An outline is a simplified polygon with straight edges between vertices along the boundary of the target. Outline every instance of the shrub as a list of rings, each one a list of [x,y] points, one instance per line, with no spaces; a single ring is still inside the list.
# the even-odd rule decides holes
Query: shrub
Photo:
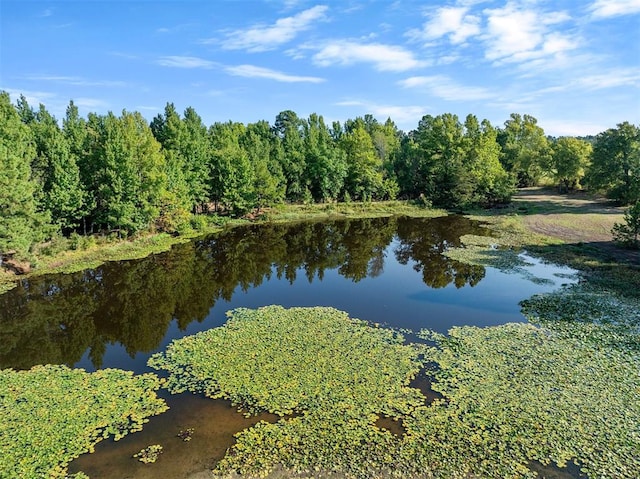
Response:
[[[636,249],[640,248],[640,201],[639,201],[625,212],[624,218],[625,224],[616,223],[612,229],[612,233],[615,241],[627,247]]]

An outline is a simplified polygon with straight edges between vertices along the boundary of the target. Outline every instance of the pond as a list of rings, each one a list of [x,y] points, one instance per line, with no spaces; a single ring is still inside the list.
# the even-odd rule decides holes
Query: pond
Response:
[[[543,264],[530,258],[531,267],[517,274],[457,262],[441,254],[449,248],[459,246],[462,234],[491,235],[481,224],[457,215],[433,219],[383,218],[237,227],[214,236],[173,247],[170,251],[139,260],[109,263],[95,269],[67,275],[54,275],[27,279],[0,298],[0,368],[26,369],[37,364],[65,364],[90,371],[111,366],[141,373],[150,370],[145,363],[152,353],[163,350],[173,340],[224,324],[228,310],[240,307],[254,308],[274,304],[285,306],[331,306],[347,312],[350,316],[393,327],[413,329],[429,328],[444,334],[455,325],[487,326],[524,321],[518,303],[534,294],[551,291],[572,280],[570,269]],[[131,459],[131,455],[150,444],[161,443],[165,448],[162,470],[172,477],[185,477],[211,466],[233,442],[233,435],[261,418],[246,419],[223,402],[187,395],[166,396],[171,411],[152,419],[145,429],[116,443],[105,441],[90,455],[86,455],[71,463],[71,471],[83,470],[92,477],[155,477],[159,470]],[[183,442],[176,434],[193,426],[193,441]]]

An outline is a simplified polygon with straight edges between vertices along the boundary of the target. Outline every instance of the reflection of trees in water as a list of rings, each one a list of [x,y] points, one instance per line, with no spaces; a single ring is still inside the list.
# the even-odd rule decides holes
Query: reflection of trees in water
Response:
[[[292,283],[301,270],[310,283],[315,278],[322,280],[326,271],[337,268],[339,274],[354,281],[381,274],[384,268],[385,251],[397,232],[402,244],[395,252],[400,262],[416,261],[415,270],[422,270],[425,283],[438,288],[454,280],[457,286],[476,283],[483,277],[483,270],[454,262],[440,255],[448,245],[457,243],[459,235],[471,232],[468,220],[420,220],[379,218],[285,225],[265,225],[237,228],[203,240],[175,246],[171,251],[140,260],[104,264],[98,268],[73,274],[38,277],[26,280],[18,287],[0,297],[0,367],[28,368],[35,364],[58,363],[72,365],[79,361],[87,350],[94,365],[100,368],[107,345],[121,343],[132,357],[138,352],[150,352],[158,347],[172,320],[183,330],[193,321],[202,321],[218,299],[230,300],[237,287],[247,291],[275,275]]]
[[[418,272],[422,272],[424,283],[433,288],[442,288],[453,282],[458,289],[468,284],[473,287],[485,276],[485,269],[481,266],[471,265],[455,261],[443,255],[448,248],[461,246],[460,237],[466,234],[483,234],[483,229],[463,217],[454,216],[420,220],[406,218],[398,220],[397,233],[400,244],[394,251],[398,262],[405,265],[414,260],[413,269]]]

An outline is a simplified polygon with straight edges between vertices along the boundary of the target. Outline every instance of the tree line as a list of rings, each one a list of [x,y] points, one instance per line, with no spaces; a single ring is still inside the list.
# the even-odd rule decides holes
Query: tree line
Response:
[[[530,186],[550,178],[566,190],[584,185],[605,192],[622,203],[632,203],[640,198],[640,128],[625,122],[592,138],[548,138],[533,116],[512,114],[501,129],[470,114],[462,122],[455,114],[425,115],[415,129],[405,134],[390,118],[381,124],[371,115],[327,125],[322,116],[314,113],[306,119],[289,110],[278,113],[272,126],[267,120],[249,124],[229,121],[206,126],[193,107],[180,114],[171,102],[150,123],[138,112],[81,115],[72,100],[61,123],[42,104],[35,110],[22,95],[14,106],[7,92],[0,92],[0,256],[11,251],[24,256],[33,245],[57,234],[113,232],[123,236],[146,230],[178,232],[201,225],[204,212],[237,215],[285,202],[296,203],[417,199],[427,204],[448,208],[463,208],[508,202],[516,186]]]

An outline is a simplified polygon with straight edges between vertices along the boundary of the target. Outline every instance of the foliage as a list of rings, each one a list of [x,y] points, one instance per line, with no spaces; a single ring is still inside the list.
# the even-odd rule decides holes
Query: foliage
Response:
[[[304,143],[302,135],[303,120],[298,117],[296,113],[290,110],[286,110],[279,113],[276,117],[273,127],[273,131],[280,140],[280,148],[276,149],[276,154],[280,162],[282,171],[286,181],[286,197],[291,201],[300,201],[307,187],[304,172],[306,168],[306,164],[304,152]]]
[[[395,156],[393,166],[401,194],[419,198],[425,198],[434,204],[449,208],[457,208],[472,205],[486,205],[508,201],[514,189],[512,176],[505,171],[499,161],[500,148],[497,142],[497,132],[486,119],[479,123],[475,116],[468,115],[463,126],[456,115],[446,114],[435,117],[427,115],[422,118],[417,129],[404,138],[399,151]]]
[[[168,386],[172,392],[191,390],[215,398],[226,397],[248,414],[264,410],[283,416],[295,414],[293,418],[282,419],[276,424],[261,423],[237,436],[237,442],[221,464],[219,469],[235,469],[242,473],[264,473],[279,463],[296,470],[319,468],[361,474],[381,468],[390,461],[389,450],[394,435],[373,425],[379,415],[395,417],[407,414],[425,400],[417,390],[407,386],[421,367],[417,348],[403,345],[403,336],[392,331],[368,326],[365,322],[349,319],[347,314],[330,308],[283,308],[276,305],[255,310],[239,309],[230,312],[228,322],[223,326],[175,341],[163,352],[155,355],[148,361],[151,367],[169,371]]]
[[[531,322],[552,330],[563,336],[578,339],[600,347],[604,347],[639,357],[640,353],[640,299],[630,297],[619,292],[589,283],[581,282],[548,294],[534,296],[521,303],[523,312]]]
[[[212,151],[210,160],[211,176],[211,195],[216,204],[220,203],[224,209],[229,210],[236,214],[241,214],[252,208],[255,204],[254,173],[246,151],[240,145],[241,136],[245,133],[245,126],[240,123],[228,122],[226,123],[216,123],[209,129],[209,133]]]
[[[153,374],[135,376],[130,372],[113,369],[106,369],[91,374],[79,369],[48,365],[35,367],[28,371],[0,370],[0,477],[12,478],[17,477],[28,479],[41,477],[64,478],[69,461],[83,453],[93,451],[95,443],[112,436],[116,441],[131,432],[140,430],[148,417],[161,413],[167,409],[163,400],[158,398],[155,392],[160,386],[160,380]]]
[[[469,203],[471,198],[472,188],[468,169],[464,167],[464,152],[463,127],[456,115],[444,114],[436,117],[427,115],[422,118],[415,133],[415,137],[418,148],[419,165],[417,171],[423,183],[419,190],[436,205],[446,207],[456,207]]]
[[[35,149],[31,131],[21,121],[16,109],[11,105],[9,95],[5,92],[0,92],[0,266],[5,253],[12,251],[21,257],[25,257],[33,244],[44,239],[47,232],[47,216],[37,211],[35,196],[37,186],[31,177],[30,163],[35,154]]]
[[[560,137],[552,145],[552,168],[555,179],[559,184],[562,190],[567,191],[580,187],[580,181],[584,177],[586,169],[588,168],[592,152],[592,147],[590,143],[576,138],[568,137]]]
[[[336,200],[343,187],[347,170],[346,155],[332,139],[322,116],[312,114],[304,126],[304,137],[306,170],[305,175],[308,179],[309,188],[314,200],[323,202]]]
[[[627,122],[623,122],[614,129],[610,129],[597,135],[594,144],[592,158],[592,164],[587,176],[587,185],[599,191],[604,191],[611,198],[625,204],[630,204],[640,200],[640,128]]]
[[[155,463],[158,459],[163,450],[162,445],[154,444],[142,449],[137,453],[132,456],[137,459],[141,462],[147,464],[151,463]]]
[[[551,153],[551,148],[542,128],[537,123],[537,119],[530,115],[521,115],[514,112],[505,123],[505,127],[498,136],[498,141],[502,148],[502,156],[501,160],[506,170],[517,176],[519,186],[534,186],[550,171]]]
[[[448,337],[440,337],[440,349],[432,349],[427,358],[439,364],[431,388],[441,393],[445,399],[420,410],[404,421],[408,441],[417,443],[416,462],[435,456],[442,468],[437,470],[445,476],[463,472],[482,477],[533,477],[527,466],[533,461],[562,465],[574,460],[589,477],[635,478],[640,471],[640,440],[637,427],[640,422],[640,403],[635,399],[640,386],[639,357],[585,340],[577,335],[560,334],[523,323],[487,328],[464,327],[451,329]]]
[[[363,121],[356,120],[350,130],[345,132],[341,137],[339,145],[346,156],[347,168],[344,190],[349,193],[350,198],[358,200],[370,200],[378,197],[382,188],[383,180],[382,162],[377,157],[372,139],[367,132]]]
[[[284,308],[273,306],[254,310],[234,310],[227,325],[173,342],[166,351],[151,358],[150,366],[169,370],[169,384],[174,392],[190,390],[214,397],[228,397],[247,412],[266,410],[286,416],[275,424],[263,422],[238,434],[236,443],[217,467],[218,472],[233,470],[246,475],[264,475],[276,465],[295,471],[331,471],[357,477],[535,477],[529,467],[532,461],[562,465],[573,460],[590,476],[632,478],[640,471],[638,430],[640,406],[634,398],[640,383],[640,358],[623,348],[612,348],[579,334],[569,334],[563,329],[543,329],[520,323],[488,328],[465,327],[452,329],[447,337],[423,330],[421,337],[439,343],[437,347],[402,345],[402,335],[348,319],[345,313],[326,308]],[[443,397],[427,405],[423,396],[406,385],[420,366],[419,354],[439,367],[432,370],[432,389]],[[373,424],[380,414],[401,419],[405,434],[399,437]]]
[[[625,212],[624,219],[625,223],[623,224],[616,223],[612,230],[614,240],[628,247],[637,249],[640,248],[640,201],[638,201]]]
[[[117,117],[111,112],[105,116],[90,115],[87,128],[90,132],[88,143],[89,153],[80,164],[81,173],[89,192],[95,200],[95,206],[90,215],[95,224],[102,228],[114,229],[127,233],[135,232],[149,227],[159,215],[161,202],[165,189],[167,180],[164,156],[148,125],[140,113],[131,113],[123,111],[121,116]]]
[[[473,189],[469,203],[479,205],[492,205],[498,203],[507,203],[514,191],[514,178],[506,172],[500,162],[501,149],[497,141],[497,131],[488,120],[484,120],[479,124],[477,118],[473,115],[468,115],[464,123],[465,161],[465,167],[469,169],[473,180]]]
[[[50,214],[52,222],[66,231],[77,226],[84,213],[85,192],[80,181],[79,170],[76,157],[71,150],[71,146],[68,139],[61,130],[55,118],[41,104],[39,110],[31,115],[28,124],[33,133],[36,147],[36,156],[31,163],[32,177],[38,181],[38,192],[36,196],[41,208]],[[25,99],[22,107],[27,106]]]
[[[210,147],[207,135],[207,128],[193,108],[187,108],[184,113],[184,118],[180,118],[172,103],[166,103],[164,114],[156,116],[151,124],[151,129],[155,138],[159,141],[163,148],[166,159],[168,170],[169,189],[175,197],[175,201],[186,206],[187,210],[196,211],[208,198],[209,162]]]

